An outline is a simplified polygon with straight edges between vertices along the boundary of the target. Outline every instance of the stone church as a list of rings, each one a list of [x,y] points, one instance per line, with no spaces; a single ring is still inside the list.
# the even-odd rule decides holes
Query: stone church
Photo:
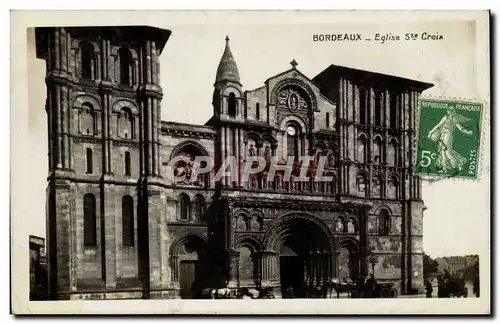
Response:
[[[241,82],[237,64],[227,37],[216,73],[212,96],[213,115],[204,126],[162,121],[159,59],[172,31],[144,26],[118,27],[71,27],[37,28],[37,57],[46,60],[49,172],[47,194],[47,250],[50,299],[199,298],[204,288],[271,288],[277,298],[284,296],[286,289],[292,287],[297,298],[311,297],[310,292],[332,281],[349,282],[372,273],[379,282],[393,282],[401,293],[413,293],[423,288],[422,220],[425,207],[421,197],[421,180],[413,173],[417,104],[421,93],[433,85],[404,78],[333,65],[311,78],[300,72],[294,59],[289,70],[267,78],[259,88],[247,90]],[[312,168],[321,157],[327,157],[324,172],[332,181],[284,179],[279,173],[271,181],[260,174],[245,182],[227,176],[214,182],[215,171],[229,155],[243,162],[250,156],[274,157],[285,162],[290,157],[312,156]],[[167,176],[170,161],[179,156],[207,156],[215,159],[214,171],[176,182]],[[173,167],[183,173],[187,169],[183,161]]]

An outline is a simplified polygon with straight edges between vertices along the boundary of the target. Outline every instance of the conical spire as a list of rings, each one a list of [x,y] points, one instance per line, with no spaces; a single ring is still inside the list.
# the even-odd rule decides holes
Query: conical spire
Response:
[[[231,51],[229,44],[229,38],[230,37],[226,36],[226,44],[225,49],[220,61],[217,71],[216,78],[215,82],[217,83],[223,81],[231,81],[235,82],[240,83],[239,71]]]

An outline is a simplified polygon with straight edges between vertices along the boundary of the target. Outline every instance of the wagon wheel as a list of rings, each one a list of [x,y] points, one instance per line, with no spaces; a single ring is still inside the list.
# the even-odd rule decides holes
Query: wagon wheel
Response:
[[[398,294],[398,293],[397,289],[393,288],[390,289],[391,298],[397,298]]]
[[[380,298],[390,298],[391,296],[391,289],[387,287],[385,287],[380,290]]]

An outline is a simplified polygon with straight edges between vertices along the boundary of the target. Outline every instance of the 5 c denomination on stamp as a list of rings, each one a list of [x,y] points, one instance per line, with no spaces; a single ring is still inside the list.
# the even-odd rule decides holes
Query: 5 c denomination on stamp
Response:
[[[461,178],[476,179],[478,174],[481,126],[483,107],[482,103],[450,100],[428,99],[422,99],[420,103],[420,118],[416,166],[416,170],[418,174]]]

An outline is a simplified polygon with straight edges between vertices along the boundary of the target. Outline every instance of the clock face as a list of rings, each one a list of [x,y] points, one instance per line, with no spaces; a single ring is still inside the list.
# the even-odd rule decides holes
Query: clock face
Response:
[[[287,130],[287,134],[291,136],[294,136],[296,133],[296,129],[292,126],[288,126]]]

